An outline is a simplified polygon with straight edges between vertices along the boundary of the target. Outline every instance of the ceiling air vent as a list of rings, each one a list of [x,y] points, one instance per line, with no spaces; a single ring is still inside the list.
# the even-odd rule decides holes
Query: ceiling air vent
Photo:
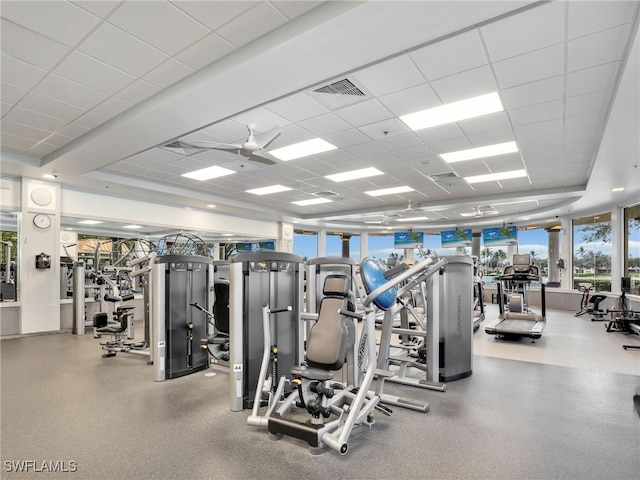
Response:
[[[326,197],[337,196],[338,194],[338,193],[331,191],[319,191],[321,192],[316,192],[312,194],[321,197]]]
[[[435,183],[450,183],[450,182],[455,180],[459,180],[460,178],[456,173],[452,172],[448,172],[446,173],[434,174],[429,176],[428,178]]]
[[[354,103],[367,95],[350,80],[345,78],[324,86],[322,86],[311,91],[312,96],[326,105],[331,108],[342,107],[349,104]]]
[[[175,141],[160,147],[168,150],[186,155],[202,150],[202,149],[198,147],[188,143],[181,141]]]

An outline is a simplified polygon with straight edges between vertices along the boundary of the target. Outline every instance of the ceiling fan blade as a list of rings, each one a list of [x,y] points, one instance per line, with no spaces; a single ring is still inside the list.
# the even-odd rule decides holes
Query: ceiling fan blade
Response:
[[[275,158],[265,150],[258,150],[253,152],[249,158],[254,161],[268,165],[273,165],[277,163]]]
[[[272,129],[268,131],[261,134],[254,135],[255,142],[260,148],[264,148],[270,143],[278,136],[282,133],[282,127],[277,126]]]
[[[193,141],[193,145],[203,148],[224,150],[231,151],[236,151],[241,149],[243,145],[232,143],[234,144],[216,142]]]

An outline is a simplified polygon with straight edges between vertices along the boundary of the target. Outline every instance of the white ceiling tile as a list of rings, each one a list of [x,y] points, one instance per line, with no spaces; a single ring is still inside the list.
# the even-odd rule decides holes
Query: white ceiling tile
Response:
[[[30,156],[35,156],[36,158],[40,158],[45,156],[53,152],[59,148],[59,147],[50,144],[46,142],[40,142],[31,147],[26,154]]]
[[[3,119],[43,130],[54,131],[66,124],[64,120],[41,114],[33,111],[18,107],[16,107]]]
[[[373,123],[392,118],[393,114],[386,109],[382,104],[375,99],[371,99],[335,111],[338,116],[345,120],[350,124],[356,127]]]
[[[485,42],[490,58],[493,62],[542,48],[562,43],[564,39],[564,2],[548,2],[514,15],[509,16],[497,22],[492,22],[480,28],[482,36]]]
[[[367,142],[369,143],[364,143],[346,147],[343,149],[356,158],[374,155],[385,151],[378,143],[371,142]]]
[[[619,67],[619,61],[610,63],[574,72],[568,73],[566,83],[567,97],[577,96],[582,94],[596,91],[612,89],[614,87]]]
[[[564,49],[563,45],[556,45],[494,63],[494,69],[500,88],[507,88],[561,75],[564,73]]]
[[[371,139],[378,140],[398,135],[403,135],[411,131],[403,122],[396,118],[388,118],[388,119],[359,127],[359,130],[369,137]]]
[[[98,1],[92,0],[74,0],[71,2],[101,18],[108,16],[108,14],[124,3],[124,0],[102,0]]]
[[[244,12],[261,3],[256,1],[240,1],[234,0],[222,1],[180,0],[179,2],[175,2],[175,6],[188,14],[212,30],[216,30],[223,25],[239,16]]]
[[[383,96],[378,99],[387,109],[397,116],[399,116],[441,105],[441,102],[427,83],[396,92]]]
[[[555,119],[547,121],[525,125],[514,128],[516,135],[516,140],[520,143],[521,140],[526,140],[531,138],[542,137],[563,132],[564,127],[564,123],[562,119]]]
[[[398,135],[381,139],[377,142],[382,146],[390,151],[402,150],[405,149],[418,146],[423,144],[421,140],[413,133],[409,133],[402,135]]]
[[[421,130],[416,133],[423,141],[429,145],[447,140],[465,138],[464,134],[458,125],[459,124],[449,124],[435,127]]]
[[[583,95],[568,97],[566,100],[566,115],[572,115],[589,112],[590,111],[604,111],[607,107],[611,99],[612,91],[608,89],[588,93]]]
[[[30,89],[36,85],[39,81],[43,79],[46,74],[44,70],[33,66],[23,61],[9,57],[3,54],[0,59],[0,73],[2,82],[4,82],[18,86],[22,88]]]
[[[510,109],[518,108],[559,99],[564,97],[565,77],[562,75],[553,77],[502,90],[501,93],[505,108]]]
[[[144,80],[159,87],[164,88],[168,87],[193,73],[192,69],[174,59],[169,59],[144,76]]]
[[[149,71],[169,58],[166,54],[108,23],[104,23],[87,39],[78,47],[80,51],[105,63],[132,75],[138,77]],[[145,4],[158,2],[133,2]]]
[[[36,128],[30,126],[9,121],[3,119],[0,123],[2,132],[14,136],[36,141],[41,141],[50,135],[49,131]]]
[[[596,111],[575,115],[567,116],[565,120],[565,125],[567,131],[578,129],[593,127],[597,126],[602,120],[604,116],[604,112],[600,111]]]
[[[69,46],[74,46],[94,28],[101,21],[97,17],[66,1],[2,1],[2,17],[33,31]]]
[[[136,104],[157,93],[162,89],[143,80],[137,80],[117,93],[116,97],[128,102]]]
[[[98,105],[93,109],[94,112],[105,116],[111,118],[123,112],[134,105],[124,101],[115,97],[111,97],[106,100]]]
[[[425,79],[407,55],[403,55],[358,71],[352,75],[363,87],[375,96],[384,95],[425,83]]]
[[[444,103],[449,103],[496,91],[497,89],[496,83],[490,68],[487,66],[480,67],[447,77],[431,82],[431,86],[436,93]]]
[[[325,2],[322,1],[300,0],[274,0],[270,2],[290,20],[295,18],[315,8]]]
[[[514,127],[563,117],[564,111],[564,104],[563,100],[555,100],[557,101],[547,102],[511,110],[508,112]]]
[[[62,44],[32,32],[12,23],[2,19],[1,26],[1,38],[2,52],[45,70],[51,69],[63,56],[69,52],[69,48]]]
[[[117,10],[109,17],[109,22],[115,25],[136,37],[173,56],[199,39],[209,34],[210,30],[173,5],[167,2],[128,1]]]
[[[497,129],[471,135],[467,134],[467,137],[471,143],[471,147],[477,147],[508,142],[514,140],[514,134],[512,128],[511,127],[504,129]],[[466,130],[464,126],[460,127]]]
[[[8,83],[2,82],[0,89],[0,94],[2,102],[4,102],[10,105],[14,105],[23,98],[28,91],[27,89]]]
[[[511,128],[509,121],[509,118],[505,112],[497,112],[492,114],[465,120],[458,123],[458,125],[462,132],[468,136],[483,134],[496,131],[503,132]]]
[[[198,70],[218,60],[235,49],[231,44],[215,33],[211,33],[206,37],[190,46],[178,54],[176,58],[193,69]],[[206,4],[207,2],[198,2]]]
[[[25,150],[30,148],[35,142],[34,140],[26,138],[19,136],[13,135],[7,132],[3,128],[0,137],[3,151],[8,147],[13,147],[10,149],[17,152],[21,152]]]
[[[487,64],[487,59],[478,34],[478,30],[472,30],[421,48],[408,54],[428,80],[433,80],[479,67]]]
[[[291,122],[296,122],[320,115],[328,113],[327,109],[305,93],[299,92],[269,104],[267,108],[272,111]]]
[[[263,107],[259,107],[243,113],[234,117],[234,120],[245,128],[245,138],[248,134],[247,126],[252,123],[256,125],[256,133],[264,133],[276,127],[282,127],[291,123],[286,119],[270,110]]]
[[[602,1],[574,2],[567,2],[568,12],[568,38],[572,39],[610,28],[629,23],[640,5],[637,1],[620,1],[612,2],[608,0]]]
[[[61,147],[70,142],[70,141],[74,139],[69,137],[55,133],[48,137],[44,143],[49,145],[55,147],[56,149]]]
[[[324,135],[333,133],[350,128],[350,125],[335,114],[329,112],[328,114],[322,115],[298,122],[299,125],[313,134],[321,137]]]
[[[59,134],[62,135],[73,138],[77,138],[90,130],[86,127],[81,126],[77,124],[69,124],[58,131]]]
[[[569,41],[568,48],[567,70],[571,72],[611,62],[619,61],[622,57],[627,42],[629,30],[629,26],[625,25],[579,38]]]
[[[217,33],[236,47],[240,47],[280,26],[285,23],[286,19],[276,10],[267,3],[259,3],[259,4],[235,18],[217,30]],[[247,28],[250,24],[252,28]]]
[[[88,109],[93,107],[109,97],[104,93],[54,74],[47,76],[34,90],[34,92],[67,103],[83,108]]]
[[[13,105],[4,102],[0,102],[0,115],[3,116],[7,114],[13,106]]]
[[[74,51],[59,64],[53,72],[68,79],[108,94],[113,94],[135,81],[135,77],[125,73],[95,59],[79,52]]]
[[[74,123],[83,127],[87,128],[92,129],[98,126],[108,120],[106,116],[98,114],[93,111],[89,111],[82,116],[77,119]]]

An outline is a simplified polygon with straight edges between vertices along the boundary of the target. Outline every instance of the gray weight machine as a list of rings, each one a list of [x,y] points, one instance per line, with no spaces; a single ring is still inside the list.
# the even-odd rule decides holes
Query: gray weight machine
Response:
[[[156,258],[152,266],[151,314],[152,324],[151,332],[152,358],[154,369],[154,380],[159,381],[175,378],[200,371],[209,367],[208,353],[201,347],[202,339],[207,337],[208,321],[206,313],[193,307],[191,303],[197,303],[206,309],[210,309],[211,301],[210,286],[212,282],[213,274],[212,262],[210,258],[197,255],[165,255]]]
[[[270,336],[272,342],[278,349],[278,369],[286,373],[295,365],[299,364],[303,356],[303,327],[300,320],[300,314],[303,310],[303,257],[283,252],[256,252],[238,253],[230,258],[229,332],[230,340],[230,407],[233,412],[253,407],[263,357],[264,341],[262,310],[265,305],[270,305],[274,310],[290,306],[290,310],[284,310],[274,314]]]

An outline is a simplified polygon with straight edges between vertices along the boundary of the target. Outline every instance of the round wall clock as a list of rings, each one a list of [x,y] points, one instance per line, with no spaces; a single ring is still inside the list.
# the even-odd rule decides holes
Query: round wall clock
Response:
[[[34,225],[38,228],[44,229],[48,228],[51,224],[51,217],[48,215],[43,213],[39,213],[34,216],[33,221]]]

